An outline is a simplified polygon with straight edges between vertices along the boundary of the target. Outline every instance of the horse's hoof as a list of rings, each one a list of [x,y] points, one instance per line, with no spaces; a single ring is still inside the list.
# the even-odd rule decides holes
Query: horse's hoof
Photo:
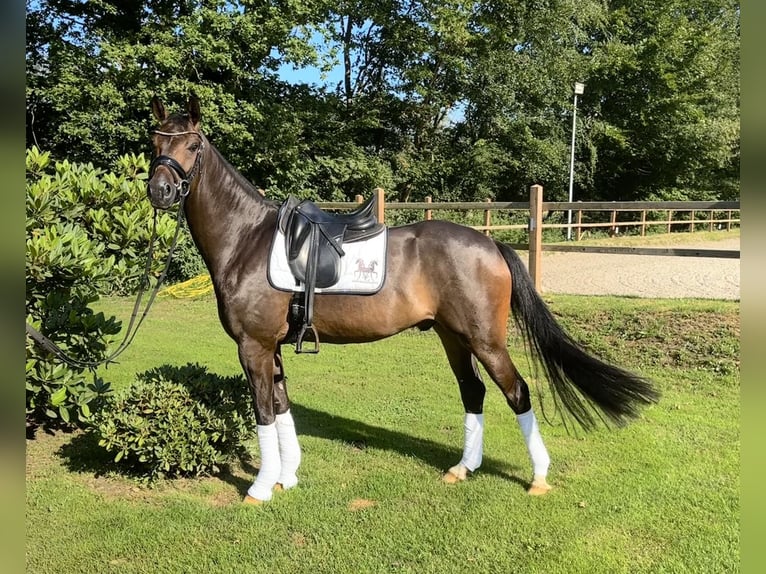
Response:
[[[541,496],[546,494],[552,489],[551,485],[547,483],[546,477],[535,476],[528,490],[528,494],[532,496]]]
[[[460,482],[465,479],[460,479],[459,477],[452,473],[448,471],[443,475],[442,479],[444,483],[451,484],[456,484]]]
[[[250,496],[251,495],[246,495],[243,501],[243,504],[250,505],[254,505],[256,506],[264,504],[264,501],[255,498]]]
[[[284,486],[280,483],[276,483],[273,489],[275,492],[279,491],[283,491],[285,490]]]
[[[442,478],[443,482],[450,484],[456,484],[460,482],[465,481],[468,476],[469,472],[465,466],[459,464],[454,466],[447,471]]]

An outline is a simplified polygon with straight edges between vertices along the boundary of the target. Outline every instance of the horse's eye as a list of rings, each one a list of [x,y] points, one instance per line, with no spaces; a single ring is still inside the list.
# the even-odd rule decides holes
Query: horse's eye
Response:
[[[197,141],[189,146],[189,151],[194,152],[198,151],[200,147],[200,145]]]

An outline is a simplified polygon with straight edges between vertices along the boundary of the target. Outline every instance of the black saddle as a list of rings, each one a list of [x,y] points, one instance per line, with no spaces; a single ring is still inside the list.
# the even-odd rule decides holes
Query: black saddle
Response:
[[[290,311],[294,322],[301,321],[296,340],[296,352],[318,352],[319,342],[316,330],[312,325],[314,289],[331,287],[340,279],[341,259],[344,255],[343,243],[363,240],[381,233],[386,226],[378,223],[374,210],[376,195],[374,195],[354,211],[337,214],[326,212],[309,200],[301,201],[290,195],[280,208],[278,222],[279,229],[284,234],[288,265],[297,282],[304,283],[303,309]],[[313,350],[304,351],[302,347],[303,340],[308,332],[312,333],[315,345]]]

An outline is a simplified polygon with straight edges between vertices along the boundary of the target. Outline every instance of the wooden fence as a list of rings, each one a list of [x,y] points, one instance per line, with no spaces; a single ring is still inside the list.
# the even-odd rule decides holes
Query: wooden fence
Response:
[[[541,284],[541,251],[558,251],[618,254],[736,258],[740,257],[740,250],[622,247],[542,244],[542,229],[569,228],[569,223],[543,223],[543,213],[555,211],[573,211],[574,219],[571,225],[575,240],[580,241],[585,229],[606,228],[612,234],[618,232],[620,227],[640,227],[640,235],[645,236],[647,227],[662,226],[670,233],[673,226],[687,225],[691,232],[700,224],[713,231],[715,224],[730,231],[733,225],[740,225],[740,201],[578,202],[543,202],[543,187],[536,184],[530,187],[530,198],[528,202],[453,202],[433,203],[429,197],[423,202],[386,202],[384,191],[378,187],[376,211],[379,222],[385,222],[387,210],[422,210],[424,219],[429,220],[433,218],[433,211],[444,210],[460,211],[475,210],[484,212],[483,225],[470,226],[489,235],[494,231],[514,229],[524,229],[528,231],[528,243],[511,244],[516,250],[529,250],[529,272],[539,292]],[[513,224],[491,225],[493,211],[523,211],[528,213],[526,224]],[[608,222],[583,222],[583,212],[606,212],[610,214]],[[346,202],[319,202],[320,206],[326,209],[351,209],[357,204]],[[659,220],[647,220],[647,212],[667,212],[667,218]],[[638,220],[619,220],[619,213],[640,213]],[[708,217],[696,219],[696,214],[706,213]],[[678,213],[688,214],[687,218],[677,218]],[[364,197],[356,196],[356,202],[361,203]]]

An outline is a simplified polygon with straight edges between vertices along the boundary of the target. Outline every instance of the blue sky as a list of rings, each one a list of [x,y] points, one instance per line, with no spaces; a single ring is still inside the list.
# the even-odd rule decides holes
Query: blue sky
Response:
[[[286,81],[293,84],[297,84],[302,83],[327,87],[333,90],[339,81],[340,83],[343,79],[343,71],[341,66],[337,66],[327,74],[325,79],[322,79],[320,69],[313,66],[306,66],[296,70],[292,64],[283,64],[278,70],[279,76]]]

